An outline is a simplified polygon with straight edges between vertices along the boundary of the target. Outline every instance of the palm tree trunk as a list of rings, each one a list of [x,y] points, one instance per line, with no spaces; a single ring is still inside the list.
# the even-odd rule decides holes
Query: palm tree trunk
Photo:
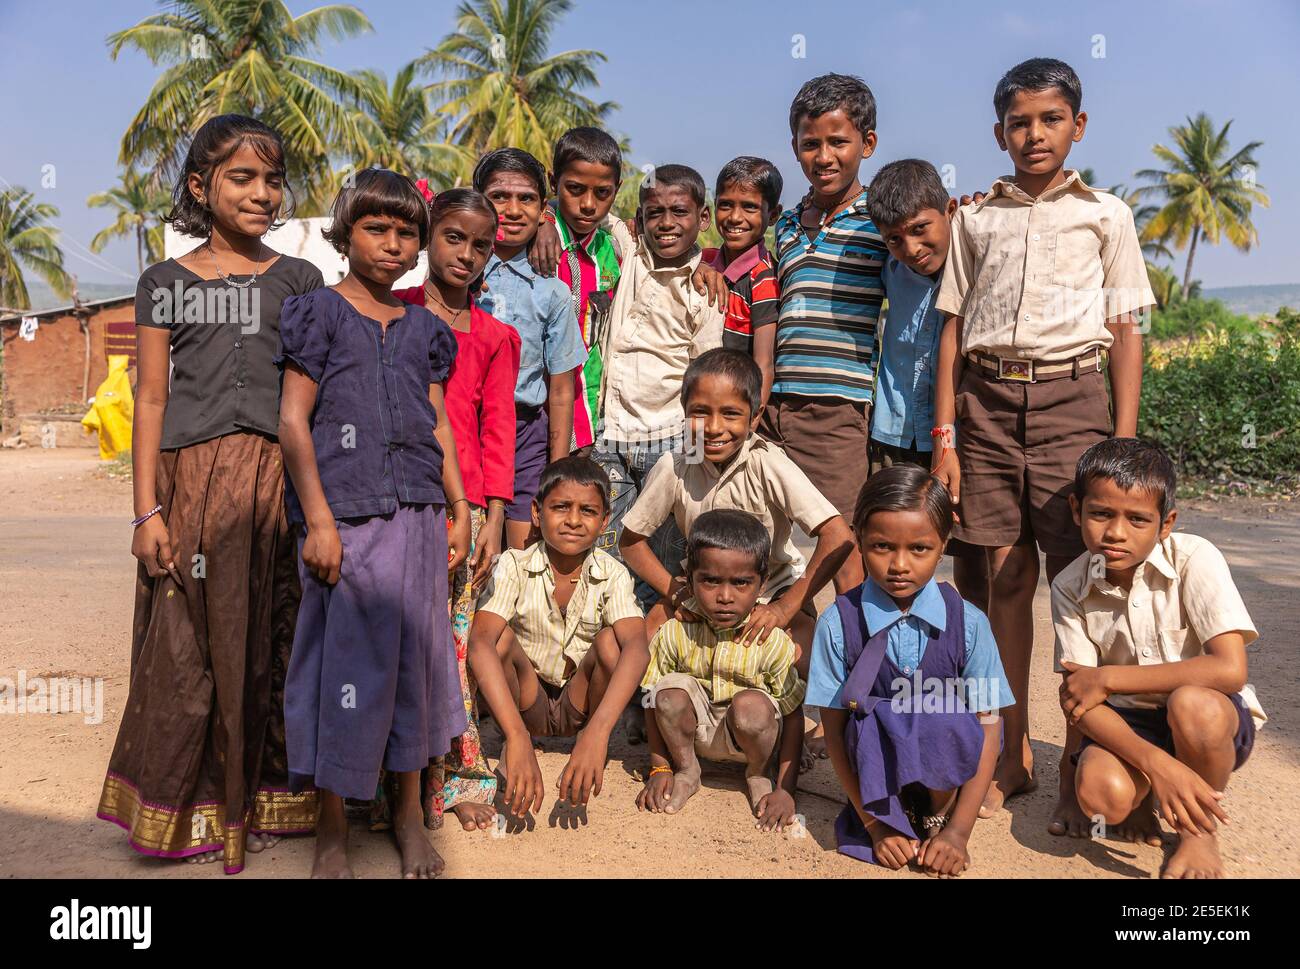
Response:
[[[136,227],[137,245],[137,253],[138,271],[142,276],[144,267],[143,265],[146,228],[141,224]]]
[[[1189,293],[1192,281],[1192,266],[1199,235],[1199,225],[1193,231],[1190,242],[1182,287],[1182,298],[1186,300]]]

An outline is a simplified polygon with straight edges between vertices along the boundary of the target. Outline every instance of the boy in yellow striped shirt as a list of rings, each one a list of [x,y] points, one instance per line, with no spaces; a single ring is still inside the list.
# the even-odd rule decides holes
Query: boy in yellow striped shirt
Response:
[[[748,797],[759,829],[780,831],[794,820],[794,795],[803,730],[802,703],[806,687],[795,666],[796,646],[784,628],[773,628],[764,639],[745,646],[739,641],[745,621],[757,602],[767,575],[772,538],[757,518],[745,512],[730,509],[707,512],[695,520],[688,539],[687,579],[700,621],[667,620],[650,642],[650,663],[640,686],[648,691],[646,724],[652,763],[649,776],[636,804],[640,810],[676,814],[700,787],[700,759],[744,762]],[[775,786],[771,768],[776,759]]]

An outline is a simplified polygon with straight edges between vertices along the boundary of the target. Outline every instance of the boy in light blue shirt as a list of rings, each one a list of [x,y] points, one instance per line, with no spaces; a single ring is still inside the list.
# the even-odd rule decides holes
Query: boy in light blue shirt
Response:
[[[936,438],[932,437],[934,405],[934,373],[944,318],[935,306],[950,243],[950,220],[957,207],[930,162],[906,158],[881,167],[866,191],[866,208],[889,250],[881,276],[888,301],[887,317],[880,331],[880,349],[868,448],[870,475],[900,462],[931,468]],[[954,583],[963,597],[983,610],[987,610],[988,586],[984,550],[950,538],[946,552],[953,556]]]

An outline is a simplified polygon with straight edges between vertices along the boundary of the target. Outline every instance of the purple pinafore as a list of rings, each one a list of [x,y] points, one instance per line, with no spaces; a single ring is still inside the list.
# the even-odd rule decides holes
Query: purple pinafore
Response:
[[[915,782],[937,791],[958,788],[976,774],[983,746],[983,731],[977,716],[958,702],[956,710],[922,712],[919,696],[915,709],[898,709],[890,702],[895,693],[894,680],[911,682],[886,655],[888,627],[869,637],[863,608],[861,587],[835,599],[844,633],[845,661],[849,673],[842,694],[851,715],[845,729],[845,749],[858,774],[861,800],[867,813],[909,837],[918,838],[898,796],[904,787]],[[946,607],[946,627],[927,643],[918,670],[923,682],[935,679],[950,682],[960,677],[965,660],[964,602],[954,588],[946,583],[938,583]],[[871,839],[854,807],[847,803],[836,821],[837,848],[842,854],[875,863]]]

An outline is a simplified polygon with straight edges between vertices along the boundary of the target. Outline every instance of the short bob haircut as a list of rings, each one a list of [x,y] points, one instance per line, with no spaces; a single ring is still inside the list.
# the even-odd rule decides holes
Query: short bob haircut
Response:
[[[429,209],[424,197],[409,177],[385,169],[369,168],[355,173],[336,197],[331,208],[331,223],[321,234],[340,254],[347,255],[353,226],[361,219],[368,216],[382,216],[398,218],[418,228],[420,249],[427,248],[430,230]]]
[[[1015,96],[1022,92],[1037,92],[1056,88],[1070,106],[1074,116],[1078,115],[1082,102],[1082,92],[1081,83],[1075,71],[1067,64],[1059,60],[1050,58],[1032,58],[1017,65],[1005,73],[996,86],[993,101],[998,122],[1003,122]]]
[[[853,516],[853,530],[859,534],[867,529],[871,516],[877,513],[920,510],[924,512],[942,541],[946,541],[950,533],[953,519],[953,508],[950,495],[942,483],[928,471],[919,465],[904,463],[891,466],[872,475],[863,486],[858,497]]]
[[[874,95],[864,81],[858,76],[830,73],[811,79],[803,85],[791,104],[789,118],[791,133],[796,137],[800,121],[806,117],[816,118],[835,110],[843,110],[864,138],[876,128],[877,110]]]
[[[552,172],[557,179],[568,166],[576,162],[583,162],[609,167],[616,182],[621,181],[622,169],[622,155],[617,141],[607,133],[595,127],[581,126],[567,130],[556,142],[552,154]]]
[[[1156,444],[1134,438],[1110,438],[1092,445],[1081,456],[1076,468],[1074,494],[1081,505],[1090,485],[1096,480],[1109,480],[1125,491],[1142,490],[1155,500],[1162,522],[1175,507],[1176,473],[1174,464],[1166,451]]]
[[[472,177],[473,188],[479,192],[484,192],[492,176],[500,172],[510,172],[522,174],[534,182],[540,198],[544,200],[547,196],[546,177],[544,166],[536,157],[521,149],[508,147],[495,150],[483,156],[476,165]]]
[[[751,418],[759,412],[762,389],[762,372],[750,355],[735,349],[719,347],[707,351],[691,362],[686,369],[680,395],[683,408],[687,408],[700,379],[709,375],[723,377],[730,381],[735,390],[749,403]]]
[[[717,509],[702,514],[693,523],[687,543],[687,574],[693,574],[699,566],[701,550],[709,549],[736,550],[751,556],[757,573],[761,579],[768,575],[771,546],[771,536],[761,522],[753,515],[736,509]]]
[[[706,189],[704,181],[699,172],[689,166],[678,164],[668,164],[651,168],[651,172],[644,178],[639,188],[638,205],[642,205],[650,191],[662,186],[677,187],[687,189],[696,207],[703,208],[706,203]]]
[[[925,209],[934,209],[945,214],[950,197],[932,163],[919,159],[904,159],[884,165],[871,181],[866,193],[866,205],[869,215],[876,226],[899,226]]]
[[[599,492],[605,513],[609,513],[611,484],[607,472],[598,464],[589,458],[576,455],[570,455],[550,463],[543,471],[534,501],[539,508],[551,492],[561,484],[568,483],[594,487]]]
[[[780,199],[783,187],[783,179],[779,171],[771,161],[755,156],[740,156],[728,162],[719,173],[715,185],[715,199],[722,194],[728,184],[734,184],[755,189],[759,194],[771,213],[780,211]]]
[[[201,126],[191,142],[172,193],[172,209],[163,219],[181,234],[207,239],[212,233],[212,214],[209,203],[200,204],[188,188],[190,175],[197,173],[201,176],[204,197],[209,199],[213,196],[214,178],[218,170],[243,146],[251,147],[260,159],[284,179],[286,174],[285,152],[280,135],[266,124],[251,117],[237,114],[226,114],[211,118]],[[289,201],[287,206],[282,206],[270,228],[277,228],[291,218],[294,210],[294,196],[286,179],[284,189]]]

